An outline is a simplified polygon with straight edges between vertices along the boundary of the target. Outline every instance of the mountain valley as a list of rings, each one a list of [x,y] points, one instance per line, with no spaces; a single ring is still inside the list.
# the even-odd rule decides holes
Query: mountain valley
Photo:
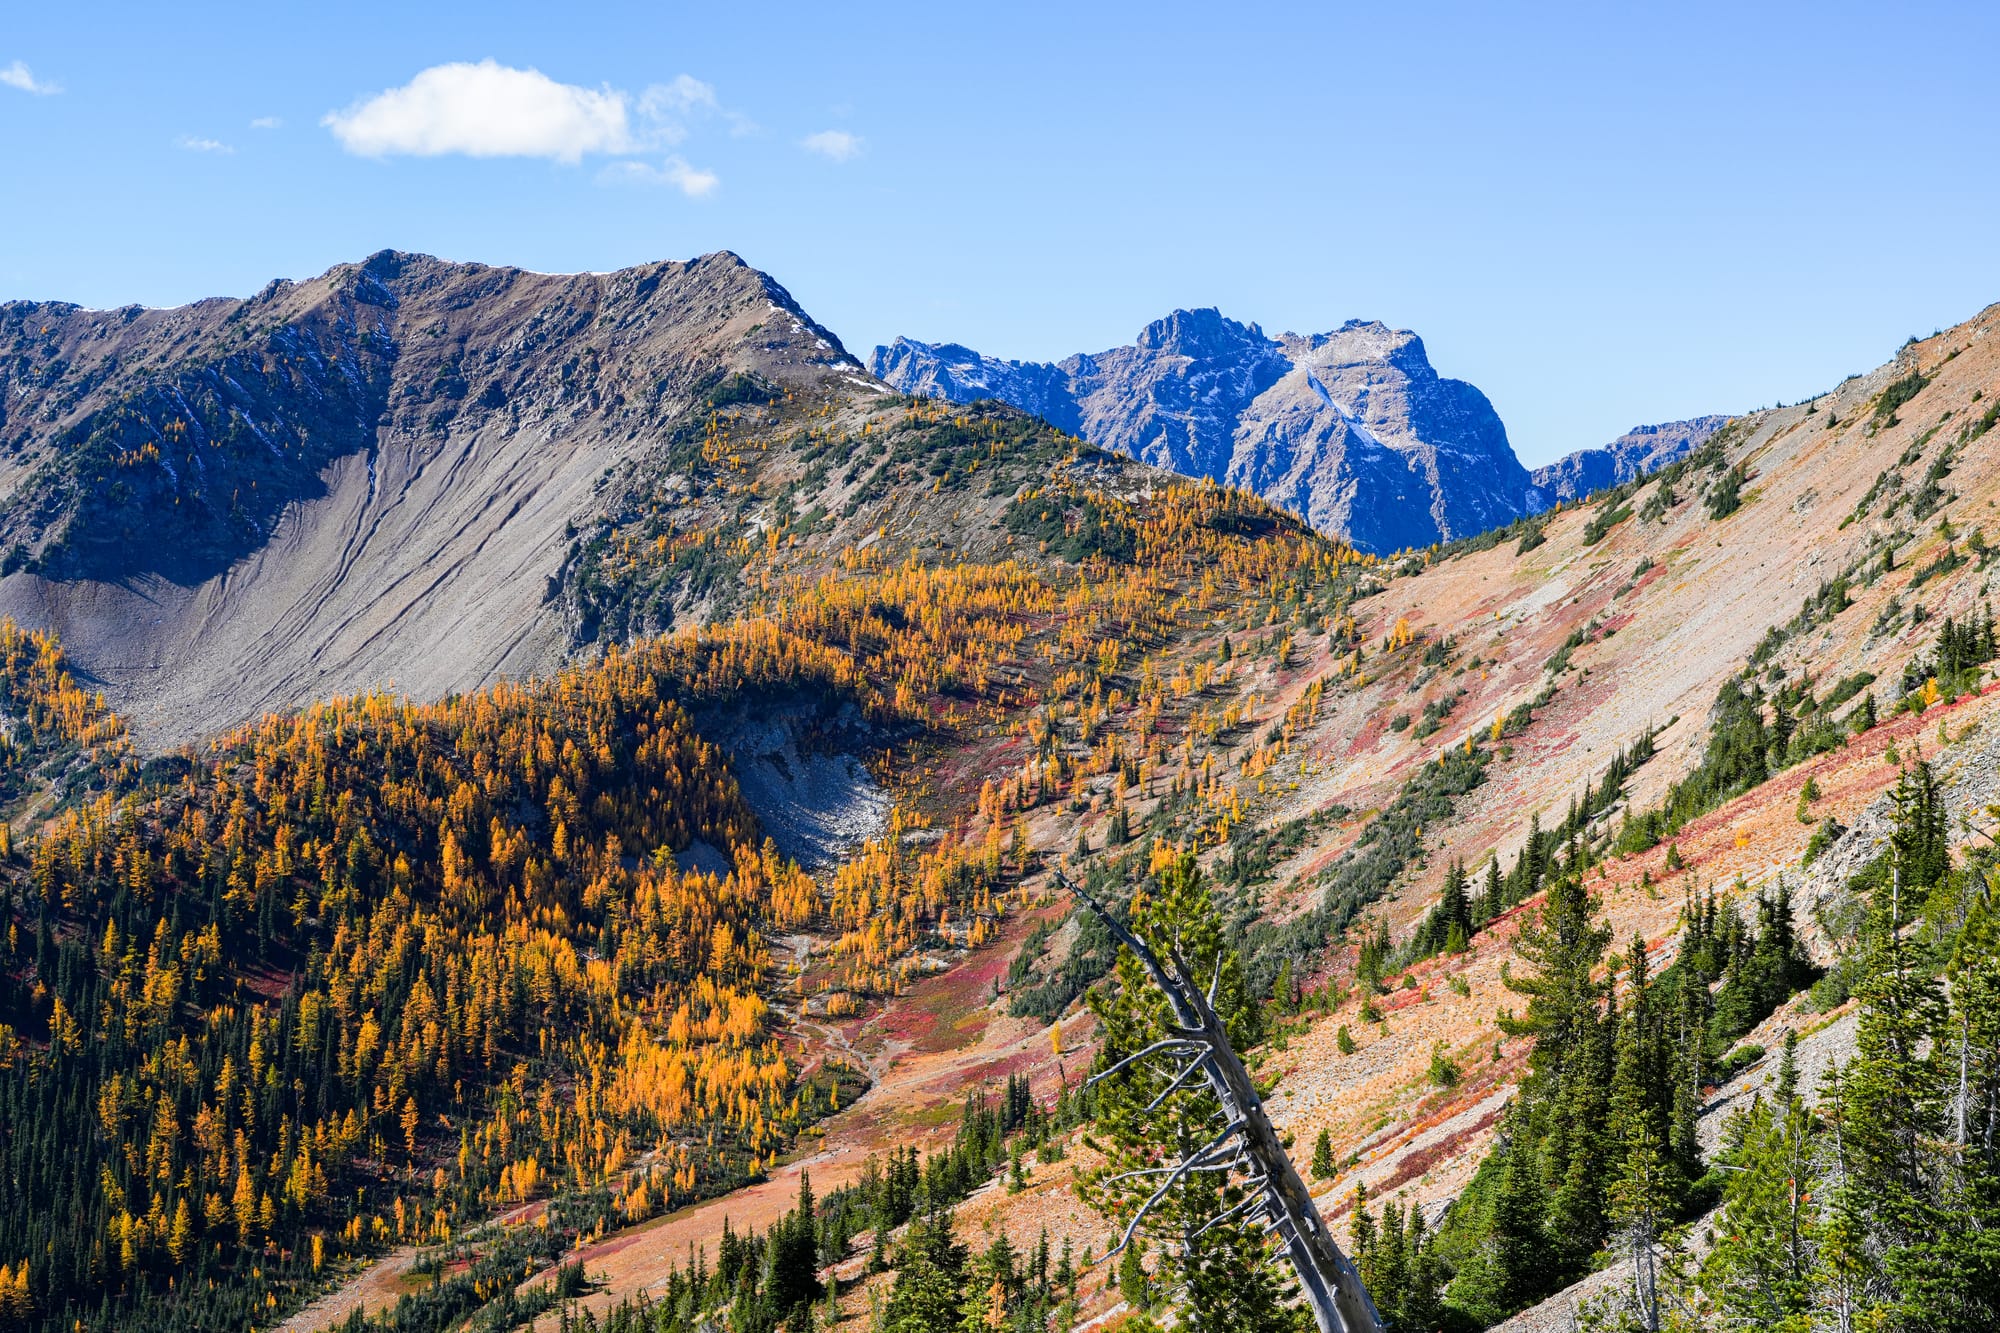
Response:
[[[1794,406],[1645,428],[1529,474],[1483,393],[1434,372],[1416,335],[1360,321],[1304,338],[1181,310],[1112,352],[1035,366],[902,339],[862,367],[773,280],[728,253],[608,274],[543,275],[387,252],[312,280],[168,311],[0,305],[0,714],[0,867],[0,1093],[13,1160],[83,1124],[74,1162],[0,1182],[0,1327],[565,1328],[760,1309],[809,1171],[810,1322],[871,1333],[941,1214],[987,1263],[1001,1235],[1024,1268],[1003,1305],[1139,1329],[1164,1256],[1091,1266],[1119,1229],[1081,1199],[1110,1151],[1080,1085],[1097,1058],[1131,1050],[1108,1005],[1114,946],[1057,882],[1061,871],[1135,916],[1202,875],[1257,1033],[1251,1067],[1323,1214],[1401,1326],[1569,1328],[1580,1300],[1613,1318],[1635,1282],[1624,1204],[1549,1190],[1601,1233],[1525,1278],[1493,1278],[1518,1143],[1560,1161],[1565,1114],[1633,1132],[1607,1105],[1574,1111],[1546,1015],[1551,930],[1599,943],[1570,969],[1606,1070],[1637,1040],[1649,966],[1678,1006],[1737,996],[1747,960],[1706,976],[1704,919],[1744,958],[1778,949],[1785,979],[1660,1055],[1660,1116],[1682,1172],[1662,1288],[1707,1296],[1705,1254],[1730,1252],[1731,1110],[1778,1105],[1782,1048],[1802,1115],[1832,1106],[1828,1068],[1880,1069],[1879,950],[1922,942],[1956,980],[1924,1001],[1966,1025],[1959,1151],[2000,1074],[1972,1037],[2000,752],[1989,575],[2000,518],[2000,305]],[[1911,863],[1913,786],[1934,776],[1924,905],[1879,926],[1882,877]],[[922,1147],[929,1214],[878,1203]],[[699,1295],[749,1228],[766,1256]]]

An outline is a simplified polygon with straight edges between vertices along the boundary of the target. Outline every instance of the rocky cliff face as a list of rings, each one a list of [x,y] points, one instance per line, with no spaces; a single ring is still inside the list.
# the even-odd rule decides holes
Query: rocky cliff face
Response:
[[[1048,364],[1002,361],[954,344],[931,345],[904,339],[875,351],[871,368],[900,390],[964,401],[997,396],[1098,444],[1162,467],[1246,487],[1363,549],[1381,552],[1468,535],[1541,508],[1542,500],[1509,445],[1503,424],[1477,387],[1437,375],[1415,333],[1355,320],[1330,333],[1274,337],[1210,310],[1177,311],[1147,327],[1131,345]]]
[[[274,282],[249,300],[208,300],[177,309],[90,310],[55,302],[0,304],[0,613],[55,630],[148,743],[165,744],[331,693],[388,686],[423,698],[554,667],[576,646],[562,597],[578,535],[606,505],[613,475],[650,457],[741,375],[779,392],[864,381],[858,364],[771,279],[727,253],[603,274],[548,275],[386,252],[304,282]]]
[[[1601,488],[1618,485],[1662,468],[1693,451],[1730,419],[1725,415],[1709,415],[1686,420],[1634,428],[1606,446],[1579,451],[1531,472],[1532,483],[1551,502],[1574,500]]]

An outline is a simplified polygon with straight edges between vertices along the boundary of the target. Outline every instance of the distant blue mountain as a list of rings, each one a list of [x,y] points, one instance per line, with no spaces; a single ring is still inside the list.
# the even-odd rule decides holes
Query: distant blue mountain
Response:
[[[1472,384],[1438,376],[1417,334],[1356,320],[1326,334],[1277,336],[1206,309],[1179,310],[1146,327],[1132,344],[1050,363],[1002,360],[955,343],[928,343],[902,338],[873,352],[872,372],[902,392],[964,402],[995,397],[1093,442],[1170,470],[1246,487],[1364,550],[1380,553],[1471,535],[1670,461],[1703,440],[1724,418],[1641,428],[1601,449],[1583,451],[1531,474],[1521,465],[1489,400]]]

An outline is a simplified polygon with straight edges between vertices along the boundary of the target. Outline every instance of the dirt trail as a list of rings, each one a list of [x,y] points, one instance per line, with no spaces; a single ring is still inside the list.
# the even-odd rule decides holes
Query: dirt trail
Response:
[[[393,1306],[400,1297],[422,1284],[410,1275],[421,1249],[411,1244],[391,1250],[337,1288],[326,1293],[276,1326],[273,1333],[314,1333],[337,1326],[357,1310],[370,1314]],[[505,1223],[529,1220],[541,1210],[538,1202],[519,1206],[500,1215],[494,1220]]]
[[[401,1247],[390,1252],[352,1279],[317,1299],[276,1327],[276,1333],[311,1333],[336,1327],[354,1311],[373,1312],[390,1307],[409,1289],[405,1281],[418,1254],[416,1247]]]

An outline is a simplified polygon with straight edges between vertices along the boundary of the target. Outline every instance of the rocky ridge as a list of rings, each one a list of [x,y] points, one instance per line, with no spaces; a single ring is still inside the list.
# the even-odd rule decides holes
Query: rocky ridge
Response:
[[[954,344],[931,345],[900,338],[871,357],[874,372],[903,392],[967,401],[996,396],[1104,447],[1174,471],[1243,486],[1364,550],[1382,552],[1465,536],[1536,510],[1539,502],[1492,406],[1474,386],[1437,375],[1415,333],[1354,320],[1327,334],[1273,336],[1205,309],[1176,311],[1146,327],[1132,344],[1049,364],[1002,361]]]
[[[900,337],[870,357],[872,371],[902,392],[965,402],[996,397],[1100,445],[1168,469],[1244,487],[1298,515],[1318,529],[1377,554],[1465,537],[1662,467],[1695,447],[1727,419],[1719,416],[1638,428],[1601,448],[1581,451],[1529,474],[1517,460],[1498,414],[1477,387],[1436,373],[1417,334],[1355,319],[1329,333],[1277,336],[1207,309],[1176,311],[1144,329],[1131,345],[1048,363],[1005,361],[954,343],[931,344]]]
[[[1608,487],[1619,485],[1655,471],[1687,455],[1730,420],[1724,415],[1708,415],[1681,421],[1638,426],[1604,446],[1578,451],[1530,472],[1531,481],[1550,503],[1573,501]]]
[[[579,538],[603,519],[613,477],[656,458],[673,432],[740,377],[761,393],[875,390],[833,335],[812,321],[776,282],[727,253],[603,274],[549,275],[386,252],[304,282],[275,281],[249,300],[209,300],[176,309],[93,310],[55,303],[0,305],[0,571],[0,612],[55,631],[149,745],[175,745],[263,712],[338,693],[386,687],[424,698],[553,669],[581,645],[573,585]]]

